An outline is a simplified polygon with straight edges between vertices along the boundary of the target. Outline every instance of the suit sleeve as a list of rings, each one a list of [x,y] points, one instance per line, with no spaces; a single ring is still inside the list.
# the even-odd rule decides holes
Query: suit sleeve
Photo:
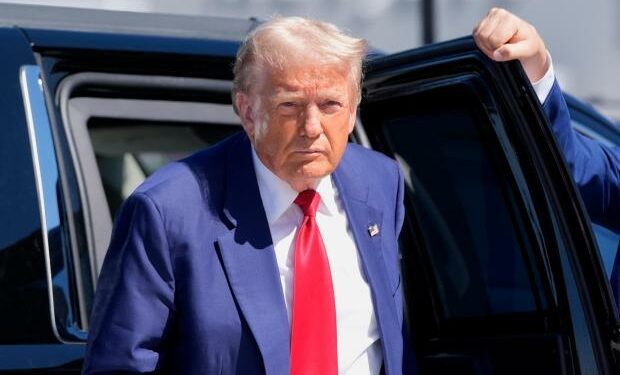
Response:
[[[575,132],[571,127],[569,111],[559,86],[556,80],[543,106],[545,112],[551,122],[554,133],[568,163],[569,168],[578,187],[592,221],[615,231],[620,231],[620,149],[616,147],[611,148]]]
[[[116,221],[111,243],[105,259],[98,283],[92,315],[85,361],[83,370],[83,374],[146,373],[156,370],[162,353],[160,349],[165,332],[173,312],[174,292],[174,280],[168,245],[163,223],[160,213],[150,197],[142,192],[131,196],[125,203]]]

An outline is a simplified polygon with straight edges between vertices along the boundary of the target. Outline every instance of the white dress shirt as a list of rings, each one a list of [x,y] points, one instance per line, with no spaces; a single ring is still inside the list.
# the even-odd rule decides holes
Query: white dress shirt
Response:
[[[551,56],[547,51],[548,62],[549,60],[549,66],[546,72],[543,77],[539,80],[531,83],[534,90],[541,104],[543,104],[548,96],[553,86],[555,80],[555,76],[552,61]]]
[[[316,214],[316,219],[325,247],[331,270],[335,300],[337,327],[337,349],[339,374],[359,375],[378,375],[381,368],[383,358],[377,322],[373,306],[370,288],[365,277],[357,248],[348,225],[346,214],[339,199],[337,188],[333,185],[331,177],[328,176],[320,180],[316,190],[321,195],[321,201]],[[294,254],[295,236],[303,218],[301,210],[294,202],[298,193],[263,165],[253,149],[253,160],[261,197],[272,237],[290,326],[291,321],[294,268]]]

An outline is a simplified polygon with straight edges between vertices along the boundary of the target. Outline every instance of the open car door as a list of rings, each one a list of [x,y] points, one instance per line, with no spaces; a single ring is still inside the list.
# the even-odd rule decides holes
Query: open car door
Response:
[[[403,297],[410,334],[418,365],[424,374],[613,374],[618,322],[617,313],[585,211],[540,105],[518,62],[495,64],[477,49],[471,37],[448,42],[371,60],[367,66],[357,139],[367,139],[371,147],[394,157],[399,163],[405,175],[407,216],[401,236]]]

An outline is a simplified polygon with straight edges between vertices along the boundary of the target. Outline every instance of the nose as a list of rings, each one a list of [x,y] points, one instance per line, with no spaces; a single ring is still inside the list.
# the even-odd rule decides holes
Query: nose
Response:
[[[302,136],[305,136],[309,138],[315,138],[319,136],[323,131],[321,121],[321,114],[320,110],[317,105],[313,104],[309,104],[306,109],[303,120],[302,131]]]

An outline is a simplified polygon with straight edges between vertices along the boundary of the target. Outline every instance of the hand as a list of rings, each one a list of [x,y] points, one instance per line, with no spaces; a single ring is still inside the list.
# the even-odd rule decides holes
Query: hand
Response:
[[[548,57],[544,42],[534,27],[530,24],[511,13],[501,8],[492,8],[473,30],[474,39],[477,45],[487,56],[496,61],[506,61],[518,59],[521,63],[530,81],[535,82],[541,79],[548,69]]]

